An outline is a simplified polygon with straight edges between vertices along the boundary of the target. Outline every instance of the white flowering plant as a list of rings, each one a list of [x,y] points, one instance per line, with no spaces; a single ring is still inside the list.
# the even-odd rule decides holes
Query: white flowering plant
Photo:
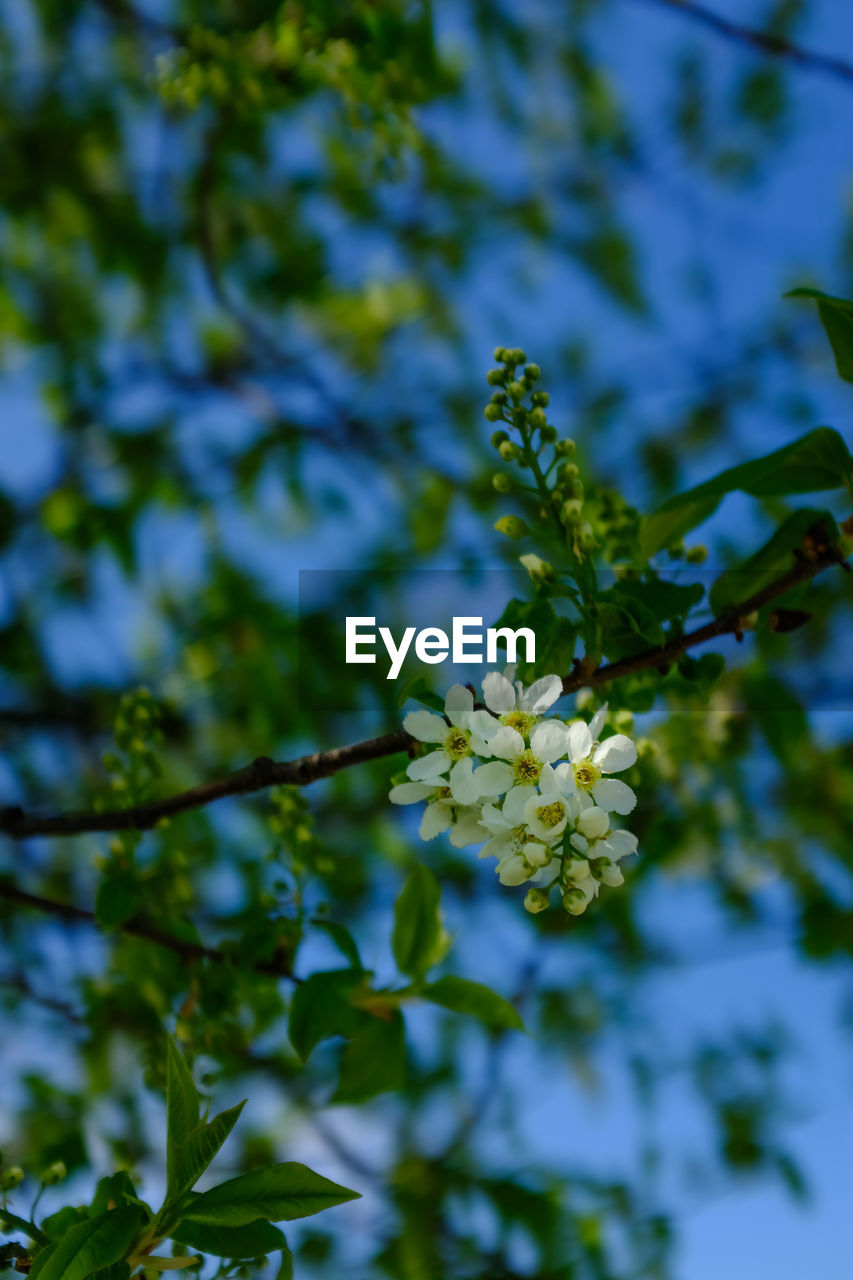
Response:
[[[421,838],[428,841],[444,831],[456,848],[481,844],[480,858],[494,857],[501,884],[515,886],[531,882],[523,904],[531,914],[547,909],[556,890],[563,907],[574,916],[583,912],[603,885],[616,886],[623,882],[620,860],[638,849],[636,836],[612,823],[612,816],[623,817],[634,809],[637,797],[625,782],[608,776],[631,768],[638,758],[634,742],[622,732],[603,737],[609,709],[605,702],[588,723],[546,715],[563,694],[563,680],[556,674],[541,677],[526,689],[511,666],[504,673],[490,672],[482,681],[484,707],[476,704],[471,690],[456,684],[447,693],[444,717],[422,709],[407,714],[403,726],[421,748],[406,770],[407,779],[391,787],[390,800],[400,806],[427,801],[420,827]]]

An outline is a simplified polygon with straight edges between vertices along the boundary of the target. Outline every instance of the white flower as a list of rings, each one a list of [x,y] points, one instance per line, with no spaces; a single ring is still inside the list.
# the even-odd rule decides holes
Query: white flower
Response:
[[[567,795],[583,792],[591,794],[592,798],[601,809],[623,815],[630,813],[636,805],[636,795],[624,782],[603,775],[619,772],[632,766],[638,757],[634,743],[625,734],[616,734],[600,743],[596,743],[596,736],[603,726],[607,711],[606,703],[595,715],[589,725],[578,719],[566,728],[568,764],[561,764],[556,770],[560,790]]]
[[[497,872],[503,884],[519,884],[531,877],[551,861],[551,851],[544,844],[531,839],[525,823],[525,805],[538,797],[538,790],[533,786],[517,786],[508,793],[501,808],[488,803],[483,806],[480,821],[480,826],[493,834],[478,854],[479,858],[494,857],[498,859]]]
[[[525,821],[531,834],[548,844],[552,844],[564,833],[571,814],[571,808],[565,797],[554,791],[535,795],[526,802],[524,812]]]
[[[458,848],[481,842],[485,833],[478,823],[482,812],[477,804],[465,806],[456,803],[447,785],[434,786],[426,783],[412,781],[400,784],[391,789],[389,796],[391,803],[405,805],[425,800],[429,801],[423,815],[419,829],[420,838],[426,842],[446,831],[450,832],[449,839],[451,844]]]
[[[488,743],[488,752],[498,758],[476,770],[475,779],[483,795],[507,792],[515,785],[534,785],[539,781],[543,766],[551,764],[566,754],[566,726],[560,721],[552,719],[538,724],[531,731],[529,748],[521,732],[508,725],[501,726]]]
[[[453,800],[462,805],[474,804],[481,794],[473,778],[473,754],[490,754],[484,740],[468,726],[475,704],[470,690],[455,684],[448,692],[445,701],[445,714],[450,725],[439,715],[423,709],[409,713],[402,722],[407,732],[422,742],[438,744],[438,749],[411,761],[407,769],[407,776],[414,781],[436,786],[449,786]]]
[[[562,679],[557,675],[548,675],[536,681],[527,689],[519,682],[512,683],[515,667],[508,667],[503,675],[496,672],[487,673],[482,682],[484,700],[488,709],[475,711],[471,720],[472,727],[488,742],[505,725],[518,731],[524,738],[528,738],[538,720],[562,694]]]

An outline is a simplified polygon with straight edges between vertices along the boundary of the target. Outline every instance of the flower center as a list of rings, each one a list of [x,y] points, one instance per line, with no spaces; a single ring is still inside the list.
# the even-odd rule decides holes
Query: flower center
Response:
[[[513,766],[516,778],[522,783],[537,783],[542,769],[542,764],[534,755],[531,750],[527,749],[518,756],[514,762]]]
[[[451,791],[449,787],[446,786],[437,788],[435,799],[440,800],[447,800],[451,798]]]
[[[581,787],[588,788],[594,785],[601,778],[601,771],[590,762],[586,761],[574,766],[574,771],[576,783]]]
[[[553,802],[549,804],[539,807],[536,811],[539,821],[545,826],[549,828],[554,828],[565,818],[563,807],[559,802]]]
[[[470,754],[468,731],[454,727],[449,732],[443,744],[443,748],[447,755],[453,759],[458,760]]]
[[[525,738],[529,737],[529,733],[536,723],[536,717],[526,713],[519,709],[515,709],[500,717],[500,723],[514,729],[521,734]]]

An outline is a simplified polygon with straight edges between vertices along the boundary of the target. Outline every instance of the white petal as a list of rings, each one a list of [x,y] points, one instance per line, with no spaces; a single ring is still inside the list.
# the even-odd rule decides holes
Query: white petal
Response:
[[[573,766],[569,764],[560,764],[553,770],[556,781],[556,785],[554,789],[559,791],[566,796],[573,796],[577,794],[578,790],[575,779]]]
[[[538,796],[538,789],[532,785],[519,785],[510,790],[504,800],[502,809],[503,815],[510,828],[522,825],[524,818],[524,813],[526,805],[529,800]]]
[[[431,785],[413,781],[397,785],[390,790],[389,797],[390,801],[395,804],[408,805],[424,799],[431,795],[434,789]]]
[[[456,683],[448,691],[445,701],[445,712],[452,725],[464,727],[466,723],[465,718],[473,710],[474,702],[472,693],[462,685]]]
[[[597,839],[606,835],[610,826],[608,813],[599,808],[593,807],[584,811],[577,820],[577,828],[580,834],[591,840]]]
[[[467,726],[472,732],[488,742],[501,729],[500,721],[488,711],[482,709],[478,709],[471,712],[467,721]]]
[[[632,740],[623,734],[617,734],[607,739],[599,745],[594,754],[593,761],[604,772],[608,773],[619,772],[633,765],[637,759],[637,750]]]
[[[530,741],[531,748],[535,756],[544,763],[550,764],[566,754],[567,733],[565,725],[561,721],[555,720],[551,720],[538,724],[532,731]]]
[[[575,832],[570,838],[570,844],[578,851],[582,853],[586,853],[589,847],[589,844],[585,837]]]
[[[530,878],[530,870],[525,860],[517,854],[512,856],[502,859],[497,868],[497,872],[501,883],[507,885],[518,885]]]
[[[601,848],[611,860],[618,860],[625,856],[636,853],[638,845],[637,837],[632,832],[621,830],[615,830],[610,832],[606,839],[601,842]]]
[[[562,694],[562,679],[557,675],[548,675],[534,682],[525,693],[521,700],[521,705],[524,710],[536,714],[544,714]]]
[[[407,732],[420,741],[433,743],[443,742],[448,732],[448,727],[443,718],[437,714],[421,709],[407,714],[403,721],[403,727]]]
[[[501,860],[511,852],[512,844],[505,834],[501,835],[500,834],[495,836],[484,845],[477,855],[479,859],[490,857],[496,857]]]
[[[456,762],[450,771],[449,778],[449,785],[452,797],[459,804],[467,805],[472,804],[479,798],[478,785],[473,776],[473,757],[466,757]]]
[[[535,874],[531,878],[534,883],[546,886],[553,883],[559,875],[562,866],[562,862],[559,857],[555,857]]]
[[[567,753],[571,763],[578,763],[587,758],[592,747],[593,740],[588,727],[583,721],[578,720],[569,725],[567,731]]]
[[[449,837],[450,844],[457,848],[461,848],[482,842],[486,833],[479,823],[480,812],[478,808],[473,807],[460,816],[456,824],[452,827]]]
[[[515,707],[515,692],[508,679],[496,672],[489,672],[482,681],[482,687],[487,707],[498,715],[506,714]]]
[[[542,792],[557,793],[561,792],[561,788],[559,782],[556,771],[551,764],[545,764],[540,771],[539,785]]]
[[[511,789],[514,779],[514,775],[510,766],[502,761],[493,761],[479,767],[474,774],[474,780],[478,788],[478,798],[500,796]]]
[[[597,805],[608,812],[616,813],[620,815],[627,815],[635,808],[637,801],[636,794],[624,783],[614,778],[603,778],[592,787],[592,794]]]
[[[513,760],[524,751],[524,739],[512,726],[501,726],[500,730],[491,740],[489,744],[490,751],[493,755],[505,760]]]
[[[446,781],[442,776],[450,766],[451,760],[443,751],[436,751],[411,761],[406,770],[407,776],[414,781],[431,783],[435,785],[446,785]]]
[[[512,825],[501,810],[492,803],[483,804],[480,822],[489,830],[501,833],[509,829]]]
[[[591,873],[589,862],[584,858],[574,858],[567,863],[565,873],[566,879],[571,881],[572,883],[577,884],[589,879]]]
[[[446,802],[434,802],[427,806],[420,825],[419,834],[422,840],[429,841],[439,834],[447,830],[452,825],[452,817],[451,808]]]
[[[598,739],[606,721],[609,703],[605,703],[595,714],[589,724],[589,731],[591,736],[594,741]]]

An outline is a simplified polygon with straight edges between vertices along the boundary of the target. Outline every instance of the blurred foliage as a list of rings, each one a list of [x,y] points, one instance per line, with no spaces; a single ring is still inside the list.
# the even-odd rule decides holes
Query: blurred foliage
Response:
[[[399,723],[398,687],[356,684],[333,645],[329,616],[377,612],[416,568],[514,564],[521,549],[490,530],[506,510],[482,418],[482,372],[495,341],[523,341],[548,372],[553,420],[571,437],[593,539],[602,543],[599,634],[573,626],[541,578],[507,608],[549,637],[541,668],[567,670],[584,646],[614,659],[682,629],[786,561],[815,514],[843,526],[849,499],[791,500],[811,429],[836,407],[822,380],[832,361],[811,307],[777,300],[797,280],[828,285],[818,304],[842,375],[848,374],[853,221],[840,210],[831,244],[749,218],[781,207],[776,187],[795,141],[843,138],[846,99],[803,115],[799,71],[629,0],[552,0],[514,8],[471,0],[261,1],[21,0],[0,5],[0,434],[0,730],[3,803],[50,811],[143,802],[268,755],[283,760]],[[850,709],[848,580],[834,569],[784,600],[811,620],[791,633],[762,616],[739,645],[624,678],[608,689],[611,710],[645,739],[634,771],[640,851],[626,886],[574,922],[555,912],[528,918],[473,857],[437,840],[414,873],[412,833],[387,803],[389,761],[358,766],[300,793],[283,789],[189,813],[149,832],[0,846],[3,1164],[10,1204],[30,1205],[48,1171],[62,1163],[68,1181],[45,1186],[40,1212],[83,1219],[165,1192],[164,1027],[175,1034],[205,1098],[251,1099],[227,1151],[228,1177],[299,1158],[365,1196],[288,1234],[298,1276],[386,1275],[398,1280],[609,1280],[670,1275],[683,1201],[768,1176],[802,1196],[788,1084],[798,1025],[674,1027],[646,999],[644,984],[694,958],[694,941],[671,933],[698,882],[718,958],[730,944],[785,939],[803,964],[850,961],[853,746],[848,715],[827,736],[812,705]],[[585,1145],[589,1092],[627,1085],[640,1122],[612,1159]],[[756,27],[807,42],[823,5],[789,0],[750,12]],[[708,577],[692,530],[734,489],[749,494],[749,516],[713,524]],[[297,567],[347,569],[330,599],[299,610]],[[418,941],[394,926],[394,908],[415,875],[431,912]],[[3,891],[9,884],[94,914],[73,919],[32,910]],[[756,482],[747,460],[791,448],[786,485]],[[206,1261],[203,1276],[276,1274],[264,1264]],[[654,572],[614,579],[653,533]],[[668,1099],[687,1092],[696,1128],[682,1138]],[[0,1244],[0,1269],[21,1260],[25,1231]],[[697,499],[695,483],[728,472]],[[767,273],[743,265],[766,252]]]

